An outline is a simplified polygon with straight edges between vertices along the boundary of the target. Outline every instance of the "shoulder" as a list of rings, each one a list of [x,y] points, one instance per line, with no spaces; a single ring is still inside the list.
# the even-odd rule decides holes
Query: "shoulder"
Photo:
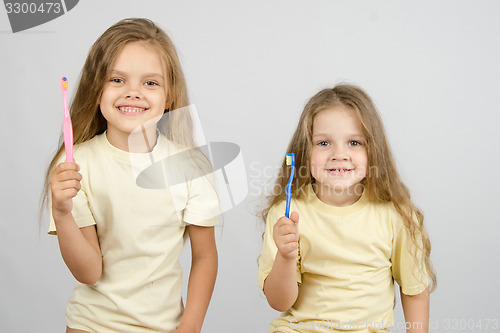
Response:
[[[158,143],[162,152],[162,155],[166,155],[170,163],[174,163],[180,165],[184,167],[194,167],[202,169],[211,169],[212,167],[210,162],[208,158],[208,151],[204,151],[198,147],[189,147],[181,145],[170,140],[161,134],[158,139]]]
[[[274,215],[275,213],[283,211],[283,213],[286,206],[286,201],[284,200],[279,200],[271,206],[269,210],[269,214],[273,213]]]
[[[280,200],[272,205],[269,209],[266,219],[266,224],[270,223],[274,225],[280,217],[284,216],[285,215],[286,201],[284,200]]]
[[[84,180],[87,181],[89,174],[93,174],[89,171],[96,168],[101,169],[102,171],[104,167],[108,167],[108,165],[102,161],[101,155],[101,144],[103,143],[98,142],[102,139],[101,136],[106,134],[101,134],[95,136],[89,140],[78,144],[74,146],[74,160],[80,167],[80,172],[82,175]]]
[[[163,150],[168,150],[169,154],[175,154],[183,151],[187,149],[186,148],[168,139],[164,134],[160,133],[158,137],[157,145]]]
[[[307,214],[310,209],[315,210],[310,204],[310,200],[306,197],[301,197],[299,198],[292,196],[290,208],[290,212],[297,211],[300,215]],[[276,202],[269,208],[267,221],[271,219],[275,222],[281,217],[285,215],[286,205],[286,199],[281,199]]]
[[[382,202],[374,202],[370,201],[369,204],[370,209],[368,211],[371,216],[378,221],[387,225],[392,228],[394,233],[398,234],[404,226],[404,220],[401,214],[397,210],[393,202],[392,201]]]
[[[75,160],[78,160],[78,157],[85,156],[93,154],[95,154],[99,144],[99,140],[101,140],[101,136],[106,134],[100,134],[95,136],[89,140],[86,141],[78,144],[74,146],[74,154]]]

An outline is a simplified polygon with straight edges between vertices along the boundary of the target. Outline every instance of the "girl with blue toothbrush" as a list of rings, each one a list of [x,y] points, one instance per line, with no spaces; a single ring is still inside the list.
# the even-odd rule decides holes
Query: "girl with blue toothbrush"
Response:
[[[294,153],[293,169],[285,159],[267,208],[264,212],[266,225],[259,267],[258,283],[272,308],[284,313],[269,326],[269,333],[356,332],[388,332],[393,325],[394,290],[393,280],[399,284],[403,309],[409,332],[427,332],[429,316],[429,293],[437,284],[430,260],[430,243],[423,224],[423,215],[412,202],[409,191],[400,178],[379,116],[369,96],[360,88],[349,85],[339,85],[331,89],[324,89],[311,98],[304,110],[288,150]],[[296,178],[289,176],[297,167]]]

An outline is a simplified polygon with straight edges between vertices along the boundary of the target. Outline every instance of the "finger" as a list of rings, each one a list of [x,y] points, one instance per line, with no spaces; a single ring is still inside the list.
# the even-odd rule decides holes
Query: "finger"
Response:
[[[295,224],[295,222],[289,218],[288,218],[284,216],[278,220],[278,224],[277,222],[278,227],[285,226],[285,225],[294,226]]]
[[[291,220],[296,224],[298,224],[299,220],[299,213],[295,211],[293,212],[292,212],[290,216],[290,220]]]
[[[297,243],[298,243],[298,235],[296,234],[287,234],[282,236],[281,239],[282,244]]]
[[[76,196],[78,192],[78,190],[74,188],[70,188],[63,190],[56,192],[58,193],[53,193],[52,197],[52,201],[53,205],[54,205],[59,202],[60,203],[67,199],[68,199],[72,198]]]
[[[62,172],[54,175],[54,180],[59,181],[63,181],[73,179],[80,181],[82,179],[82,175],[78,172],[73,170],[66,170]]]
[[[291,224],[284,224],[278,228],[278,234],[283,235],[291,234],[295,234],[297,233],[297,229],[295,225]]]
[[[74,162],[62,162],[56,167],[55,172],[59,172],[58,173],[68,170],[79,171],[80,169],[79,165]]]
[[[291,223],[290,219],[284,216],[280,217],[276,224],[279,228],[280,227],[284,225],[291,224]]]
[[[69,188],[62,190],[60,193],[60,200],[62,200],[66,198],[71,198],[75,197],[78,193],[78,190],[75,188]]]
[[[79,181],[75,180],[69,180],[60,183],[61,187],[60,188],[61,190],[72,189],[76,189],[78,192],[81,188],[81,184]]]
[[[298,244],[296,243],[289,243],[287,244],[282,246],[281,251],[282,253],[286,254],[291,253],[298,250]]]
[[[76,189],[78,192],[81,188],[81,184],[79,181],[75,180],[65,180],[67,181],[58,182],[54,183],[51,187],[53,193],[54,192],[63,191],[67,189]]]
[[[283,234],[284,233],[283,228],[286,228],[286,226],[290,226],[294,223],[285,217],[281,217],[274,226],[273,228],[275,233]]]

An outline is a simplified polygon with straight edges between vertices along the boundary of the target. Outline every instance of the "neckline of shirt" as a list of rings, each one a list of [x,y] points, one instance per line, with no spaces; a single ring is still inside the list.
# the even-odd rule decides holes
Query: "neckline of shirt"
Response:
[[[333,206],[325,203],[319,199],[313,189],[311,183],[307,187],[307,192],[308,200],[318,210],[331,215],[342,216],[353,214],[360,211],[368,205],[369,201],[365,191],[363,193],[359,199],[354,203],[348,206],[343,206],[341,207],[337,206]]]
[[[97,137],[99,144],[106,153],[121,161],[125,163],[130,164],[134,161],[134,162],[143,161],[145,162],[150,161],[151,164],[151,157],[155,161],[160,160],[162,148],[165,146],[166,137],[165,137],[159,132],[156,144],[151,152],[145,153],[133,153],[122,150],[112,145],[107,138],[106,131],[98,136]]]

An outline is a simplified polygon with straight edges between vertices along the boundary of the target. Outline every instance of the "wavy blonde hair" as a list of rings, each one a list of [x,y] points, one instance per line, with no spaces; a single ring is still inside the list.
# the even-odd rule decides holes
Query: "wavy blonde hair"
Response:
[[[98,134],[104,133],[107,128],[107,123],[100,110],[99,104],[105,83],[109,80],[113,62],[119,52],[128,44],[134,42],[141,42],[146,43],[155,49],[161,57],[166,67],[166,86],[167,104],[165,108],[165,114],[157,124],[158,130],[173,142],[189,147],[194,147],[192,131],[193,126],[191,117],[189,112],[168,112],[189,106],[186,82],[175,47],[167,34],[152,21],[144,18],[127,18],[118,22],[106,30],[96,41],[91,48],[84,65],[75,95],[70,107],[73,129],[74,145],[82,143],[91,139]],[[47,204],[50,174],[64,151],[64,144],[61,136],[58,148],[48,167],[46,172],[41,204],[41,216]]]
[[[333,88],[321,90],[308,101],[302,113],[296,130],[286,152],[295,154],[295,165],[296,175],[293,181],[292,191],[295,198],[303,198],[305,194],[304,187],[315,182],[310,171],[310,159],[312,144],[313,118],[322,111],[338,106],[345,106],[355,111],[361,123],[366,140],[369,170],[366,177],[362,182],[369,200],[373,202],[392,202],[396,210],[403,218],[404,224],[411,236],[412,252],[418,259],[424,261],[427,273],[432,281],[431,292],[437,287],[437,282],[430,258],[431,246],[429,238],[424,226],[424,215],[412,202],[408,187],[404,184],[397,170],[394,158],[387,139],[382,121],[370,97],[359,87],[347,84],[339,84]],[[265,222],[270,208],[286,198],[285,190],[290,174],[290,167],[286,165],[286,159],[284,158],[271,194],[266,201],[266,207],[261,214]]]

